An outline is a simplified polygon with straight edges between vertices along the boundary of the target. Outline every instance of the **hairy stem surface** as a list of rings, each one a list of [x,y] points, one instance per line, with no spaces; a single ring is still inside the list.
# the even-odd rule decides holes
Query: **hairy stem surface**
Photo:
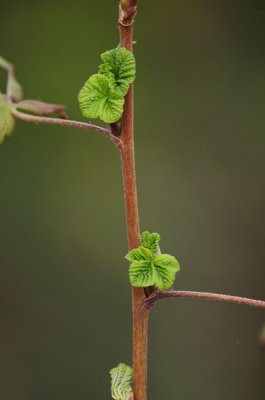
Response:
[[[128,248],[130,250],[139,246],[140,233],[139,222],[135,168],[134,145],[134,102],[133,87],[132,84],[126,97],[124,111],[122,121],[122,130],[121,134],[122,146],[120,147],[123,177],[126,214],[128,241]],[[134,394],[134,400],[147,400],[147,342],[149,309],[140,307],[146,297],[144,290],[140,288],[132,288],[133,333],[133,358],[134,380],[133,388]],[[133,22],[136,14],[136,1],[127,1],[129,9],[127,14],[126,6],[126,2],[122,2],[120,9],[120,38],[121,46],[126,48],[132,52]],[[128,25],[128,15],[130,14],[131,23]],[[135,15],[131,14],[134,9]]]
[[[149,310],[154,306],[155,302],[161,299],[167,298],[180,297],[191,298],[211,300],[216,301],[220,301],[234,303],[247,305],[255,307],[265,308],[265,301],[258,300],[241,297],[222,294],[210,293],[206,292],[188,291],[158,291],[152,295],[144,300],[144,304]]]

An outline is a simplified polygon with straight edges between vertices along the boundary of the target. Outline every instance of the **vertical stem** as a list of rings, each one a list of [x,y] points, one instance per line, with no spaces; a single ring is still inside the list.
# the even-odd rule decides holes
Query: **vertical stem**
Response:
[[[127,225],[128,243],[129,250],[139,246],[140,231],[139,224],[137,193],[135,168],[134,145],[134,98],[133,87],[132,84],[126,97],[122,122],[122,130],[121,135],[122,145],[120,149],[122,166]],[[148,321],[149,311],[143,307],[140,307],[146,297],[143,289],[132,287],[133,334],[133,358],[134,380],[134,400],[147,400],[147,349]],[[121,1],[120,8],[120,38],[121,46],[126,48],[132,52],[133,22],[136,12],[136,0]],[[126,25],[122,23],[126,20]],[[128,4],[128,10],[125,8]]]

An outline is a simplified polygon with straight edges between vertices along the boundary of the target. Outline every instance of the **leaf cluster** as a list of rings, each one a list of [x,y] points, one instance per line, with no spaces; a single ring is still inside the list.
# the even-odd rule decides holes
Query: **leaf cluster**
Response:
[[[159,234],[155,233],[144,232],[141,237],[141,246],[130,251],[125,258],[131,263],[129,269],[129,276],[131,285],[135,287],[144,287],[153,286],[160,290],[167,290],[173,285],[176,274],[180,268],[179,264],[175,257],[168,254],[160,254],[159,244],[160,236]]]
[[[102,63],[97,74],[93,74],[86,82],[79,93],[78,98],[82,114],[87,118],[98,118],[107,123],[114,123],[120,120],[123,112],[124,99],[129,89],[130,84],[134,81],[136,72],[136,65],[133,53],[122,47],[118,46],[116,48],[106,52],[101,55]]]

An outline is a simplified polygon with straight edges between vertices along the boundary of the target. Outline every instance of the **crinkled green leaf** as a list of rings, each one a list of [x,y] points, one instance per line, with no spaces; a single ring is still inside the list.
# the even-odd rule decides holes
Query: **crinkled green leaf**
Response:
[[[111,380],[111,394],[113,399],[116,400],[133,400],[132,382],[133,380],[133,369],[129,366],[126,365],[122,363],[120,363],[117,367],[110,370]]]
[[[154,284],[154,267],[152,262],[148,260],[146,261],[143,260],[139,261],[133,261],[130,266],[129,269],[129,276],[131,285],[135,287],[144,287],[153,286]]]
[[[134,261],[149,260],[151,261],[153,257],[152,252],[148,249],[142,246],[132,250],[127,254],[125,258],[129,261]]]
[[[143,287],[154,286],[160,290],[167,290],[173,285],[176,274],[180,268],[179,264],[175,257],[168,254],[160,254],[159,244],[160,236],[158,233],[152,233],[145,231],[141,236],[141,246],[130,251],[125,258],[131,262],[129,269],[129,276],[132,287]]]
[[[165,254],[161,254],[154,257],[153,261],[147,260],[132,261],[129,270],[129,274],[131,285],[135,287],[143,287],[154,286],[160,290],[167,290],[174,284],[175,276],[179,269],[179,264],[177,260],[173,256]]]
[[[99,68],[99,74],[95,74],[90,77],[81,90],[78,97],[82,113],[87,118],[99,118],[105,122],[110,123],[118,122],[121,118],[123,112],[124,98],[128,91],[130,84],[134,81],[136,72],[135,59],[133,53],[124,48],[119,47],[106,52],[101,55],[103,63]]]
[[[15,122],[11,112],[11,107],[10,105],[3,96],[0,96],[0,144],[2,143],[5,137],[5,136],[9,136],[13,131],[15,126]]]
[[[113,89],[123,96],[127,94],[130,85],[135,79],[136,69],[136,65],[135,58],[132,52],[122,47],[118,46],[116,48],[106,52],[101,55],[103,63],[99,68],[99,72],[104,75],[107,76]]]
[[[81,90],[78,97],[79,102],[81,110],[83,114],[86,118],[99,118],[107,123],[112,123],[116,122],[121,118],[123,111],[124,97],[120,95],[115,91],[111,87],[109,79],[105,76],[100,74],[95,74],[90,77]]]
[[[54,113],[60,113],[65,111],[65,106],[57,104],[43,103],[45,102],[34,100],[23,100],[16,104],[16,108],[26,111],[41,115],[48,115]]]
[[[151,233],[148,231],[146,231],[142,233],[141,238],[141,245],[151,250],[152,252],[152,253],[156,254],[160,253],[159,244],[160,239],[160,235],[157,233]]]
[[[176,273],[179,271],[180,267],[178,262],[175,257],[167,254],[160,254],[155,257],[153,261],[154,269],[154,278],[153,285],[160,290],[167,290],[173,285],[175,278]]]

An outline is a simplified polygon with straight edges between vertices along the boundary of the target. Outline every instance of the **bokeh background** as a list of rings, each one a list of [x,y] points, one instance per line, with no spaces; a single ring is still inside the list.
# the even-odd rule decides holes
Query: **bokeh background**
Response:
[[[163,251],[176,255],[182,267],[175,284],[175,288],[221,292],[265,299],[264,205],[265,95],[265,3],[261,0],[231,0],[139,1],[139,12],[135,28],[137,65],[136,98],[136,152],[141,228],[161,232]],[[15,134],[0,147],[0,396],[4,400],[61,400],[110,399],[108,370],[121,361],[131,364],[131,315],[127,265],[123,257],[126,253],[126,235],[121,174],[118,153],[109,141],[97,134],[66,128],[31,125],[18,121]],[[265,399],[265,352],[258,346],[257,339],[265,318],[264,311],[235,305],[180,299],[161,302],[152,313],[150,321],[149,357],[149,398],[153,400],[169,399],[260,400]],[[100,53],[115,46],[118,42],[117,1],[50,1],[43,2],[15,0],[1,3],[0,26],[0,53],[15,64],[18,78],[24,85],[25,97],[66,104],[69,116],[81,119],[77,101],[77,93],[86,79],[97,70]],[[0,84],[3,89],[5,75],[1,73]]]

